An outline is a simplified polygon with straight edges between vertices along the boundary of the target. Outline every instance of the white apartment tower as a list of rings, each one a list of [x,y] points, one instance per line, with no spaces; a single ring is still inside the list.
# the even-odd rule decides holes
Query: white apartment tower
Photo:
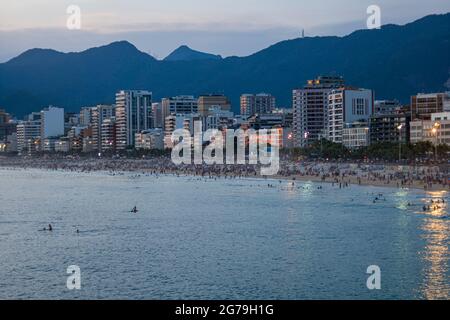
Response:
[[[351,88],[341,88],[332,91],[329,95],[328,110],[328,129],[327,136],[330,141],[338,143],[343,143],[343,129],[354,123],[368,122],[369,118],[373,114],[374,96],[373,91],[369,89]]]
[[[135,142],[135,134],[151,128],[152,118],[151,112],[152,102],[152,92],[141,90],[123,90],[116,93],[116,107],[115,111],[116,125],[116,146],[117,150],[125,150],[127,147],[134,146]]]
[[[45,138],[53,137],[63,136],[65,132],[64,127],[64,108],[58,108],[51,106],[41,111],[41,132],[40,137],[42,142]]]
[[[34,121],[24,121],[19,123],[16,128],[17,132],[17,151],[21,154],[28,149],[28,144],[32,141],[39,138],[41,134],[41,123],[39,119]]]

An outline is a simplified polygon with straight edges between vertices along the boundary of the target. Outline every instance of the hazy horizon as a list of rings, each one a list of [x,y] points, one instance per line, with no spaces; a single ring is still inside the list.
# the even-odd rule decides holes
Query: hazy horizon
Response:
[[[375,3],[370,0],[346,0],[339,3],[331,0],[324,0],[319,3],[313,3],[302,0],[282,0],[278,1],[264,0],[245,0],[237,5],[230,6],[226,0],[197,0],[188,4],[181,0],[164,1],[160,0],[147,1],[141,0],[130,1],[126,3],[116,0],[90,2],[86,0],[71,1],[41,0],[24,0],[19,3],[15,2],[1,4],[0,19],[0,62],[4,62],[31,48],[49,48],[64,52],[76,52],[121,40],[129,41],[142,51],[150,54],[161,60],[182,44],[200,51],[227,56],[246,56],[280,41],[300,37],[304,28],[306,36],[342,36],[366,27],[367,7]],[[393,3],[386,0],[379,0],[377,4],[381,9],[381,24],[405,24],[431,14],[440,14],[450,12],[450,2],[441,0],[431,0],[426,3],[416,0],[400,0]],[[65,25],[69,14],[65,11],[71,4],[80,6],[82,26],[80,30],[68,30]],[[39,10],[35,10],[38,2]]]

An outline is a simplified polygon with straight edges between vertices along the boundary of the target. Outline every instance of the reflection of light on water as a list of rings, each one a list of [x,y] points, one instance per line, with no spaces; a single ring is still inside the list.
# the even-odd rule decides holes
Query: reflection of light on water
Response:
[[[295,199],[297,194],[297,189],[299,186],[299,184],[295,181],[290,181],[292,180],[288,181],[286,182],[288,183],[283,183],[280,190],[281,190],[288,200],[289,199]]]
[[[304,184],[300,186],[300,190],[301,194],[307,198],[311,197],[313,193],[313,189],[317,187],[311,182],[305,182]]]
[[[406,197],[408,194],[408,190],[406,189],[402,189],[398,191],[395,194],[395,196],[400,197]]]
[[[428,216],[422,228],[426,233],[425,237],[426,243],[423,254],[426,264],[424,271],[424,278],[423,293],[425,298],[430,300],[443,299],[450,299],[450,281],[448,277],[449,268],[448,264],[449,260],[449,249],[448,245],[450,238],[450,220],[444,219],[448,213],[448,207],[447,203],[434,204],[429,200],[424,203],[431,206],[431,210],[424,213]],[[446,197],[446,192],[429,192],[428,194],[435,202]]]
[[[402,210],[407,210],[409,207],[410,202],[408,201],[407,197],[409,194],[408,190],[403,189],[398,191],[393,195],[397,198],[396,201],[396,208]]]

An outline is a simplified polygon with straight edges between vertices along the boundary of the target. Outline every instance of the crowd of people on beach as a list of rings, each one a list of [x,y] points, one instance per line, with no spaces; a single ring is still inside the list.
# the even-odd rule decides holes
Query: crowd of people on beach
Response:
[[[260,165],[201,165],[189,164],[175,165],[169,157],[161,156],[141,159],[120,158],[47,158],[43,157],[37,158],[31,158],[21,157],[0,159],[0,166],[20,168],[36,168],[50,170],[58,170],[82,172],[103,171],[114,175],[126,172],[133,172],[158,175],[162,174],[181,175],[187,175],[212,178],[219,177],[227,179],[253,177],[281,179],[288,180],[309,180],[317,182],[328,182],[343,188],[353,185],[371,185],[404,188],[418,188],[428,190],[450,190],[450,176],[448,167],[414,166],[382,165],[309,161],[301,162],[281,159],[280,168],[276,176],[260,177]]]

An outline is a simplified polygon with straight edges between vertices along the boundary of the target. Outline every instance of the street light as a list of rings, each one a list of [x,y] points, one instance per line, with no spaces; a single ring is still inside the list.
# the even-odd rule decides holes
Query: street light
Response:
[[[440,123],[436,122],[433,127],[432,132],[434,136],[435,134],[435,160],[437,163],[438,157],[438,134],[439,130],[438,130],[440,127]]]

